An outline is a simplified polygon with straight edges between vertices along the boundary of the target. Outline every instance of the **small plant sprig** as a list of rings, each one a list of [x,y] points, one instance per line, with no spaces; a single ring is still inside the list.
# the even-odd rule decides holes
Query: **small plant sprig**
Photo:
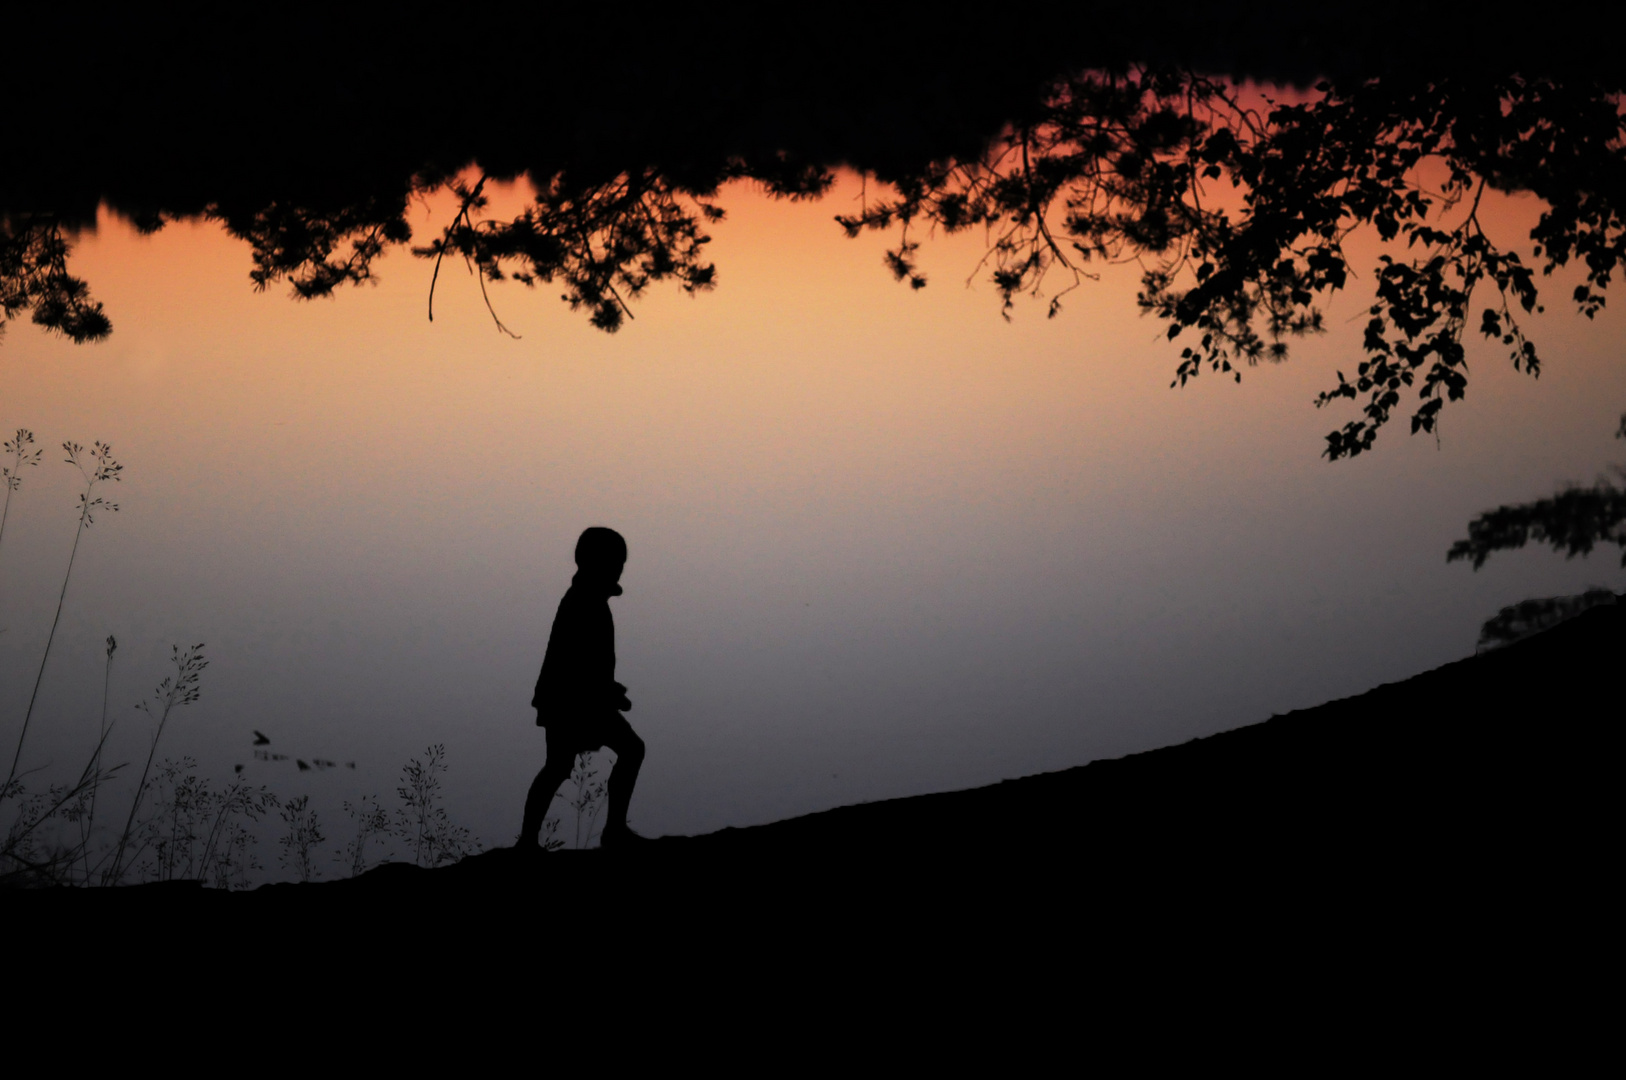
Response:
[[[204,645],[200,643],[183,652],[176,646],[172,646],[172,661],[176,669],[175,675],[165,678],[155,691],[153,701],[144,701],[135,706],[157,720],[148,757],[135,793],[127,822],[113,853],[112,863],[104,878],[104,884],[117,884],[124,870],[127,848],[141,803],[148,786],[148,780],[156,750],[168,720],[175,709],[194,703],[199,699],[201,671],[209,665],[202,652]]]
[[[101,714],[100,737],[90,765],[94,775],[99,775],[101,764],[101,754],[109,733],[108,704],[110,684],[111,663],[118,644],[111,633],[106,640],[104,675],[104,690]],[[88,807],[81,823],[81,846],[84,853],[86,879],[90,872],[88,853],[90,833],[94,825],[99,779],[93,779],[89,797]]]
[[[451,825],[445,809],[440,803],[440,773],[446,770],[444,744],[435,744],[427,748],[423,761],[412,759],[403,768],[402,785],[396,790],[404,805],[397,812],[395,833],[411,845],[414,860],[418,865],[432,867],[458,860],[481,849],[468,829]]]
[[[11,796],[19,801],[16,818],[0,842],[0,886],[20,874],[37,884],[66,884],[70,882],[74,864],[84,856],[87,848],[86,818],[92,793],[101,782],[111,779],[123,766],[117,765],[105,770],[100,766],[109,728],[105,728],[76,784],[50,784],[46,792],[33,794],[27,792],[20,778],[13,780],[0,795],[0,802]],[[71,845],[43,838],[53,821],[59,820],[79,827],[79,839]]]
[[[229,889],[235,884],[245,885],[247,870],[259,868],[249,849],[256,840],[238,819],[244,818],[254,821],[280,805],[278,797],[264,786],[251,787],[239,777],[214,797],[215,817],[206,838],[199,864],[201,869],[214,872],[216,886]]]
[[[354,804],[347,800],[343,802],[343,809],[357,825],[356,837],[347,843],[342,855],[347,861],[347,868],[351,877],[360,876],[368,867],[367,854],[370,840],[376,836],[390,836],[392,829],[389,814],[382,806],[376,796],[366,795]]]
[[[119,482],[124,467],[111,456],[110,445],[100,441],[95,442],[87,461],[84,457],[84,448],[78,444],[70,441],[61,444],[67,453],[66,462],[78,468],[85,480],[86,486],[80,497],[82,526],[87,528],[94,523],[93,513],[100,508],[117,513],[119,506],[100,497],[91,498],[95,485],[106,481]]]
[[[20,876],[37,884],[67,884],[71,879],[72,866],[83,856],[84,840],[72,845],[41,841],[40,837],[53,820],[61,819],[71,824],[80,824],[84,814],[89,792],[93,786],[113,777],[121,766],[101,771],[87,764],[78,781],[70,785],[50,785],[45,793],[28,794],[20,780],[13,781],[7,794],[19,800],[18,814],[0,842],[0,886]],[[99,742],[92,760],[99,761],[101,746]]]
[[[4,505],[0,510],[0,543],[3,543],[4,529],[9,513],[9,505],[12,493],[21,487],[21,470],[25,467],[33,467],[39,464],[43,450],[28,450],[34,443],[34,437],[30,429],[18,428],[13,439],[3,443],[4,452],[10,454],[13,459],[12,464],[0,469],[0,476],[4,479],[6,490]]]
[[[157,764],[144,804],[152,808],[135,830],[135,839],[123,857],[137,878],[155,880],[213,880],[217,887],[228,888],[246,883],[248,869],[259,869],[251,851],[256,838],[244,827],[243,820],[256,821],[280,805],[278,797],[263,786],[256,788],[238,776],[221,789],[216,789],[208,778],[198,776],[196,761],[185,756],[178,762],[166,758]]]
[[[0,883],[8,884],[18,879],[37,884],[57,884],[62,882],[77,855],[45,836],[52,821],[58,817],[74,819],[77,799],[83,794],[83,789],[51,783],[45,792],[27,792],[19,781],[13,794],[17,797],[17,814],[0,843]]]
[[[9,791],[16,776],[21,754],[63,607],[80,541],[84,533],[94,522],[94,513],[103,510],[117,512],[120,507],[94,494],[97,485],[108,481],[119,482],[123,467],[112,457],[109,444],[96,441],[87,461],[84,457],[84,447],[70,441],[62,445],[67,454],[66,462],[78,468],[85,480],[85,487],[80,496],[80,516],[51,627],[5,785],[0,788],[0,794]]]
[[[576,757],[571,777],[575,790],[575,797],[566,797],[562,791],[555,797],[565,798],[567,803],[575,812],[575,847],[579,850],[585,848],[593,838],[593,828],[605,804],[606,781],[599,778],[599,770],[590,752],[583,752]]]
[[[290,867],[298,874],[300,882],[308,882],[320,874],[313,862],[312,851],[326,840],[316,812],[309,808],[309,795],[302,795],[287,801],[281,812],[282,819],[288,826],[288,832],[277,840],[284,850],[281,859],[284,866]]]

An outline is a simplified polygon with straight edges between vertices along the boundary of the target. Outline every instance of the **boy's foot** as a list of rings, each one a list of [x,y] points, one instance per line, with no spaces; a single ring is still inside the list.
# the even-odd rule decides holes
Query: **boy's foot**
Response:
[[[606,826],[600,836],[600,847],[607,849],[614,848],[633,847],[648,843],[650,839],[634,832],[624,824],[619,826]]]

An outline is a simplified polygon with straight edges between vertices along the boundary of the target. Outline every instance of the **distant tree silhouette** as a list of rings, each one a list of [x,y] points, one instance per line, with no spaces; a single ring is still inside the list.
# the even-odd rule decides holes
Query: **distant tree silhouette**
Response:
[[[1626,490],[1608,478],[1600,478],[1591,487],[1569,486],[1549,498],[1497,508],[1477,516],[1468,525],[1468,537],[1454,543],[1447,553],[1447,561],[1470,560],[1477,571],[1493,552],[1519,549],[1531,542],[1547,544],[1570,557],[1589,554],[1598,544],[1612,544],[1622,549],[1621,565],[1626,568]],[[1626,414],[1622,415],[1616,438],[1626,439]],[[1626,481],[1626,468],[1615,467],[1616,476]]]
[[[1482,626],[1478,649],[1496,648],[1518,641],[1556,625],[1594,607],[1618,602],[1617,595],[1608,589],[1594,587],[1580,594],[1527,600],[1504,607]]]
[[[1626,490],[1602,477],[1589,487],[1569,486],[1552,497],[1488,511],[1469,521],[1468,537],[1453,544],[1447,554],[1447,561],[1470,560],[1476,572],[1493,552],[1520,549],[1530,542],[1545,543],[1569,557],[1589,554],[1597,544],[1613,544],[1622,549],[1621,565],[1626,568]],[[1528,599],[1503,608],[1482,626],[1478,648],[1493,648],[1509,644],[1551,627],[1593,607],[1618,601],[1617,593],[1596,587],[1576,595]],[[1626,439],[1626,414],[1622,415],[1615,437]],[[1618,477],[1626,480],[1626,468],[1616,467]]]

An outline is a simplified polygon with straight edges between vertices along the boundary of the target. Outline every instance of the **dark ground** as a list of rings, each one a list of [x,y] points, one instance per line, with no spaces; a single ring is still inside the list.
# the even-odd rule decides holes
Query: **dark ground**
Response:
[[[491,943],[591,951],[613,944],[750,954],[791,950],[815,957],[824,942],[936,951],[947,942],[962,956],[1114,948],[1125,934],[1194,932],[1204,924],[1272,935],[1329,934],[1347,943],[1398,938],[1442,948],[1494,941],[1500,957],[1537,922],[1561,938],[1613,905],[1619,828],[1618,743],[1626,604],[1590,610],[1543,634],[1360,695],[1180,745],[976,789],[844,807],[769,825],[654,841],[635,851],[558,852],[525,857],[501,848],[436,871],[388,864],[348,882],[272,885],[234,895],[187,885],[3,892],[0,912],[42,946],[85,925],[139,926],[154,941],[288,941],[315,958],[367,940],[448,955]]]
[[[222,1062],[299,1061],[487,1072],[515,1068],[775,1068],[818,1061],[833,1067],[1053,1070],[1058,1060],[1143,1073],[1164,1063],[1275,1065],[1319,1073],[1345,1063],[1574,1071],[1614,1050],[1619,896],[1618,723],[1626,606],[1616,602],[1515,644],[1350,698],[1172,747],[971,790],[852,806],[758,827],[655,841],[635,852],[486,853],[441,870],[387,864],[353,880],[226,893],[187,885],[0,891],[8,1029],[14,1048],[41,1046],[108,1066],[129,1047],[164,1055],[200,1047]]]
[[[750,1034],[736,1020],[768,1014],[798,1035],[773,1050],[778,1072],[820,1043],[874,1035],[942,1054],[1002,1039],[1007,1068],[1035,1046],[1063,1042],[1073,1065],[1101,1064],[1113,1017],[1129,1013],[1154,1032],[1135,1048],[1140,1072],[1178,1047],[1216,1060],[1277,1060],[1316,1035],[1315,1071],[1383,1049],[1385,1065],[1462,1061],[1521,1047],[1550,1067],[1613,1026],[1610,985],[1618,981],[1619,752],[1626,609],[1617,603],[1522,642],[1353,697],[1173,747],[977,789],[842,808],[764,826],[658,841],[635,853],[562,852],[525,860],[501,849],[434,872],[391,864],[354,880],[226,893],[185,885],[0,891],[6,1030],[13,1053],[108,1068],[134,1054],[163,1068],[198,1059],[200,1015],[230,1038],[210,1064],[307,1063],[335,1032],[366,1053],[463,1047],[492,1056],[566,1035],[604,1059],[644,1040],[672,1060],[736,1061]],[[1442,5],[1299,6],[1278,4],[1087,5],[1068,12],[994,12],[948,25],[921,15],[807,14],[822,38],[759,29],[773,47],[722,47],[737,25],[677,8],[657,19],[609,17],[594,7],[482,10],[477,20],[269,11],[248,35],[229,20],[173,20],[139,9],[92,27],[72,5],[16,14],[0,83],[17,108],[0,209],[91,222],[99,202],[188,216],[212,202],[292,197],[335,206],[432,165],[454,171],[474,156],[498,174],[555,167],[657,160],[679,174],[725,155],[795,145],[803,159],[898,171],[988,137],[1058,71],[1143,57],[1266,80],[1519,65],[1622,84],[1616,16],[1562,3],[1516,23]],[[616,1010],[703,1016],[677,1035],[616,1023]],[[510,1004],[471,1029],[451,1019],[497,998]],[[1207,1013],[1231,1020],[1224,1039],[1189,1022]],[[39,1015],[70,1024],[70,1038],[43,1037]],[[118,1017],[141,1017],[141,1027],[110,1046]],[[1405,1040],[1432,1043],[1433,1056],[1402,1052]],[[595,1020],[561,1024],[572,1005]],[[869,1054],[840,1066],[893,1064]]]

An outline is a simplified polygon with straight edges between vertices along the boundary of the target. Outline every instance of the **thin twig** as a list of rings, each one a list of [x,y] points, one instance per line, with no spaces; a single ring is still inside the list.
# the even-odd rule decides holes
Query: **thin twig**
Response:
[[[471,261],[465,254],[465,261],[471,273],[477,277],[484,302],[498,330],[517,340],[521,339],[521,335],[516,334],[503,324],[494,309],[487,293],[484,274]]]
[[[440,267],[448,246],[460,220],[472,226],[469,212],[472,205],[479,196],[488,178],[483,173],[480,180],[464,199],[458,213],[443,234],[438,250],[428,297],[428,320],[433,322],[433,297]]]
[[[85,501],[82,506],[81,515],[70,554],[70,558],[42,658],[31,695],[4,789],[8,789],[15,776],[21,753],[34,709],[56,630],[58,626],[72,569],[81,537],[85,530],[85,519],[88,514],[88,492],[94,484],[87,484]]]

